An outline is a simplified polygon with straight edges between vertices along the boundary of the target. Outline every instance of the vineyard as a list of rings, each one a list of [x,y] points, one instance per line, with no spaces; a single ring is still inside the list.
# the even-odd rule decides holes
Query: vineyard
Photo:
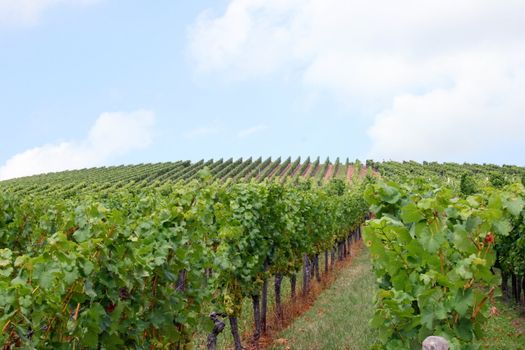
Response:
[[[482,337],[482,326],[494,311],[492,304],[498,289],[517,305],[525,301],[525,171],[524,167],[445,163],[387,162],[296,159],[241,159],[188,161],[86,169],[32,176],[0,182],[0,341],[4,349],[186,349],[203,346],[214,350],[227,325],[231,336],[230,344],[237,350],[250,344],[257,348],[259,339],[267,332],[270,304],[277,320],[283,320],[284,289],[292,302],[309,295],[311,284],[334,269],[337,261],[347,258],[353,245],[363,237],[379,282],[371,326],[381,330],[376,347],[391,349],[417,349],[428,335],[440,335],[449,340],[452,349],[473,349]],[[248,301],[251,328],[248,340],[238,324],[246,318]]]
[[[32,176],[2,182],[1,188],[20,195],[34,195],[66,198],[76,196],[80,193],[108,193],[118,189],[145,188],[155,188],[166,183],[187,183],[200,177],[199,172],[205,169],[214,180],[221,181],[230,180],[234,182],[243,181],[261,182],[265,180],[270,180],[283,183],[289,180],[308,179],[318,183],[337,178],[350,183],[368,170],[358,161],[352,163],[347,159],[343,163],[337,158],[333,163],[327,158],[323,163],[318,156],[316,160],[298,158],[294,160],[290,157],[284,160],[268,158],[264,160],[260,157],[254,160],[250,158],[246,159],[208,160],[201,160],[196,162],[186,161],[95,168],[76,170]]]

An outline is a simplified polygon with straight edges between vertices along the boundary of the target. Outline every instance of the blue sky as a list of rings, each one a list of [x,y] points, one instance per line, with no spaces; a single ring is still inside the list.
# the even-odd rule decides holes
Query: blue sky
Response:
[[[410,1],[391,2],[378,0],[367,2],[332,0],[129,1],[103,0],[5,0],[0,3],[0,114],[2,130],[0,153],[0,178],[78,167],[187,159],[272,156],[321,156],[359,158],[487,162],[525,165],[524,117],[525,95],[524,5],[515,0],[504,3],[467,1],[460,7],[452,1],[430,1],[427,6],[416,9]]]

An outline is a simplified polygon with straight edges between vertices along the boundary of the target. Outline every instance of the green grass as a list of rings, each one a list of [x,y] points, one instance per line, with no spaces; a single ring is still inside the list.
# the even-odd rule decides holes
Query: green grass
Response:
[[[481,342],[482,349],[501,350],[525,350],[525,308],[522,306],[517,306],[510,301],[504,301],[500,298],[497,298],[494,303],[498,310],[498,314],[489,318],[485,326],[483,327],[485,336]]]
[[[276,344],[270,349],[274,350],[295,349],[308,350],[327,349],[370,349],[376,338],[375,331],[368,326],[368,321],[373,315],[373,296],[375,292],[375,278],[372,272],[368,254],[364,249],[353,261],[350,266],[341,271],[335,283],[320,295],[310,310],[293,322],[293,324],[278,335]],[[498,298],[495,300],[498,311],[497,315],[490,317],[484,327],[485,336],[480,342],[482,350],[525,350],[525,309],[510,302]]]
[[[375,278],[372,272],[368,254],[363,250],[354,259],[352,264],[340,271],[336,281],[318,297],[313,306],[290,326],[278,335],[276,343],[271,349],[275,350],[292,349],[312,350],[321,349],[329,350],[358,349],[368,349],[376,338],[375,333],[368,325],[368,321],[373,315],[373,297],[375,293]]]

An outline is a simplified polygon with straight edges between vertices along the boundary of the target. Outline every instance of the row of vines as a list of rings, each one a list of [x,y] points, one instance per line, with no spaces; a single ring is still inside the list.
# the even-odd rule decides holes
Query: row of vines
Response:
[[[389,349],[421,349],[421,343],[428,335],[441,335],[449,341],[451,349],[475,349],[479,347],[478,340],[483,336],[482,327],[489,316],[497,312],[493,304],[498,278],[493,267],[500,268],[503,293],[508,290],[508,279],[512,278],[512,293],[518,303],[525,286],[525,187],[519,182],[498,188],[494,186],[486,186],[471,194],[463,194],[445,182],[436,182],[414,178],[402,182],[380,181],[366,188],[365,197],[376,218],[368,222],[363,237],[370,250],[375,270],[380,282],[376,300],[376,312],[371,324],[381,330],[380,335],[382,347]]]
[[[266,294],[269,278],[274,279],[277,299],[282,278],[288,277],[293,285],[301,267],[305,275],[319,269],[319,257],[324,254],[327,269],[329,252],[344,251],[349,237],[357,231],[367,212],[362,186],[349,187],[344,181],[335,180],[322,186],[306,181],[292,183],[268,182],[217,183],[208,179],[181,184],[166,184],[153,188],[129,188],[102,195],[95,192],[58,200],[38,196],[24,197],[0,192],[0,343],[4,348],[51,349],[182,349],[188,347],[197,331],[204,328],[210,333],[208,347],[213,348],[223,317],[229,318],[236,349],[242,349],[236,319],[241,315],[243,300],[251,298],[255,313],[255,338],[264,331]],[[303,292],[308,293],[308,279],[304,278]],[[214,309],[210,318],[205,310]]]
[[[210,172],[213,178],[218,181],[234,180],[234,182],[255,180],[259,182],[270,179],[283,182],[302,177],[307,178],[315,176],[317,181],[326,182],[332,178],[337,178],[348,181],[344,170],[355,168],[358,175],[360,162],[350,163],[348,158],[344,164],[337,158],[333,165],[328,157],[322,164],[319,157],[312,162],[309,157],[303,160],[299,157],[294,160],[290,157],[283,160],[279,157],[275,159],[268,158],[263,161],[262,156],[256,159],[250,158],[207,160],[202,159],[196,162],[184,161],[131,165],[126,165],[75,170],[29,176],[0,182],[0,187],[20,195],[33,195],[66,198],[76,197],[80,193],[109,192],[121,189],[153,187],[158,187],[167,182],[188,182],[199,178],[199,173],[205,169]],[[331,176],[323,177],[327,169],[332,166],[336,169]]]

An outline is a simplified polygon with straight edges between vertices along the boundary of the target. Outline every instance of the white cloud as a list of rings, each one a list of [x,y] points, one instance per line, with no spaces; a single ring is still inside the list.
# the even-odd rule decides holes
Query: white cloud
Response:
[[[246,138],[253,135],[254,134],[261,132],[267,129],[268,128],[267,126],[263,124],[259,124],[249,128],[244,129],[239,131],[237,135],[240,138]]]
[[[236,75],[258,75],[269,73],[284,62],[287,58],[288,50],[286,46],[290,41],[290,31],[286,26],[288,22],[286,17],[295,5],[301,4],[299,0],[256,0],[252,1],[238,0],[231,2],[225,13],[222,17],[214,17],[210,11],[204,11],[190,29],[190,49],[199,69],[205,72],[225,69]],[[279,23],[284,20],[285,27]]]
[[[358,110],[368,112],[372,125],[369,131],[372,143],[370,154],[376,157],[403,159],[415,158],[422,159],[437,158],[443,160],[462,155],[467,160],[474,154],[481,154],[485,141],[492,140],[493,146],[505,151],[506,146],[493,141],[502,139],[525,144],[511,127],[522,127],[522,88],[525,84],[525,25],[525,2],[518,0],[495,1],[489,0],[432,0],[421,2],[410,0],[391,1],[387,0],[231,0],[223,14],[214,14],[209,10],[202,13],[189,30],[189,49],[198,70],[206,74],[217,73],[228,79],[249,79],[262,76],[285,77],[294,76],[309,89],[331,92],[353,111]]]
[[[38,22],[43,13],[49,9],[61,5],[67,5],[72,6],[77,5],[89,5],[100,0],[0,0],[0,25],[32,25]]]
[[[451,160],[462,162],[466,160],[493,161],[479,156],[491,152],[505,152],[507,147],[514,148],[517,142],[524,146],[523,140],[525,100],[522,95],[525,88],[525,66],[507,71],[506,53],[492,57],[481,54],[456,58],[456,64],[461,61],[464,66],[457,74],[454,86],[449,88],[435,89],[422,95],[406,94],[395,97],[392,107],[380,112],[368,132],[373,142],[369,157],[374,158],[428,160],[446,161]],[[512,59],[525,60],[525,51],[518,54]],[[500,159],[506,159],[502,153]]]
[[[0,167],[0,180],[42,173],[104,165],[108,161],[131,151],[145,148],[151,144],[155,119],[154,112],[140,110],[129,113],[121,112],[103,113],[98,117],[85,139],[77,141],[69,141],[51,144],[33,148],[15,155],[6,161],[4,165]]]

